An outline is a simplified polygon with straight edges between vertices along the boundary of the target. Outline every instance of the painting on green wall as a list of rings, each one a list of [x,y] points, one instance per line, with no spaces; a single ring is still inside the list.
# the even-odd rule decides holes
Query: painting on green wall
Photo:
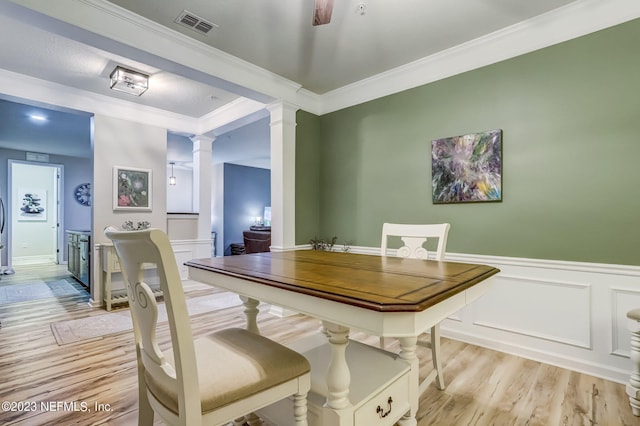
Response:
[[[480,202],[493,202],[502,200],[502,129],[488,131],[438,139],[432,141],[432,199],[434,204],[447,203]]]

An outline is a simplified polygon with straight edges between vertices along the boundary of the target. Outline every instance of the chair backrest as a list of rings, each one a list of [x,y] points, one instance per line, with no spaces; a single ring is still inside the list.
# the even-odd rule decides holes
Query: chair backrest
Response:
[[[387,256],[388,236],[396,236],[402,239],[404,246],[398,249],[396,255],[400,257],[423,259],[427,259],[429,254],[427,249],[423,245],[428,239],[437,238],[438,240],[434,258],[439,261],[444,260],[448,234],[450,227],[449,223],[435,224],[404,224],[384,223],[382,231],[381,256]]]
[[[173,251],[167,235],[159,229],[149,229],[137,231],[119,231],[109,226],[105,231],[105,235],[112,241],[119,260],[128,295],[134,330],[139,368],[143,367],[145,374],[150,374],[157,381],[178,390],[178,401],[179,413],[181,417],[186,413],[200,415],[201,410],[194,342],[181,280]],[[143,264],[155,264],[165,302],[172,343],[172,347],[175,363],[175,369],[165,359],[164,355],[157,344],[156,331],[158,316],[158,306],[154,295],[147,283],[143,282]]]
[[[270,252],[271,240],[271,232],[261,231],[243,231],[243,238],[245,249],[245,253],[249,254],[253,253],[266,252]]]

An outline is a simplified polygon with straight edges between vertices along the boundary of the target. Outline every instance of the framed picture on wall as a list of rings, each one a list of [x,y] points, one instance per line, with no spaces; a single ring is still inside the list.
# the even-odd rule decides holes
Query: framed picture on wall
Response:
[[[43,189],[29,188],[19,188],[18,193],[18,199],[16,205],[18,208],[17,215],[18,221],[47,221],[47,191]]]
[[[502,129],[488,131],[438,139],[432,141],[432,200],[434,204],[445,203],[486,202],[502,201]]]
[[[143,169],[128,167],[115,166],[113,169],[113,210],[152,211],[152,171],[148,169]]]

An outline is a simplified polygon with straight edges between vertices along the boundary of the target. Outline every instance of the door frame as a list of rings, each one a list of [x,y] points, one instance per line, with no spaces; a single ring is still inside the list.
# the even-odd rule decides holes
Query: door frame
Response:
[[[63,230],[64,214],[64,193],[62,189],[64,188],[64,165],[56,163],[28,161],[21,160],[9,159],[7,171],[8,175],[7,180],[7,199],[5,204],[7,209],[6,216],[7,243],[6,247],[7,251],[7,264],[8,268],[12,268],[13,235],[13,217],[14,201],[13,194],[14,190],[13,185],[13,164],[20,164],[49,167],[56,170],[56,177],[54,180],[54,200],[56,215],[56,227],[55,231],[56,235],[55,260],[56,264],[62,264],[64,259],[64,235]]]

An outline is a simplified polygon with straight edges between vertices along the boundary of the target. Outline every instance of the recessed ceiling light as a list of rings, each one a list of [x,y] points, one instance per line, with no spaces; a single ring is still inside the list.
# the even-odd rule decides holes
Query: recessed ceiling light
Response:
[[[31,113],[33,114],[29,114],[30,119],[34,121],[41,122],[45,122],[48,120],[47,117],[41,114],[35,113]]]

